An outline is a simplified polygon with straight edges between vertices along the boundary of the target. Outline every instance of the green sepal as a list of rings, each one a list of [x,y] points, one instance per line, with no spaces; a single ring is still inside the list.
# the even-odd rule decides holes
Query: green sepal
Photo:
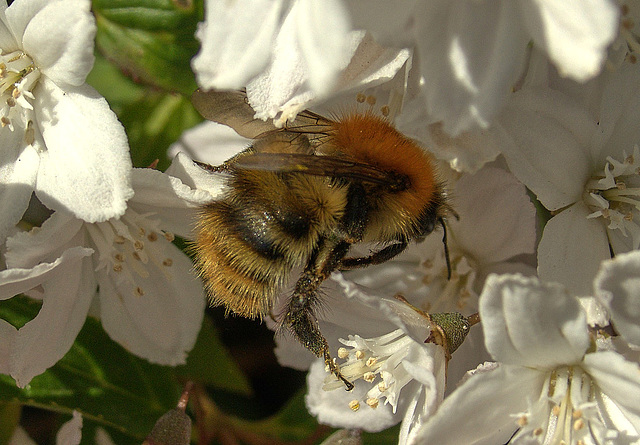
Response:
[[[467,318],[456,312],[451,313],[443,313],[429,314],[430,320],[439,327],[445,335],[447,346],[447,353],[452,354],[463,343],[470,330],[470,324]]]

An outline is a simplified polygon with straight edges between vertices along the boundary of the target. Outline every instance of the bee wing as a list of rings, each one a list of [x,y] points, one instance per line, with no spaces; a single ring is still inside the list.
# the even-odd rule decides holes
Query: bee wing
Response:
[[[288,131],[295,133],[305,133],[311,142],[323,136],[331,129],[333,121],[306,110],[298,114],[293,122],[287,124],[282,128],[278,128],[273,125],[272,120],[263,121],[255,118],[255,111],[249,104],[245,91],[220,91],[216,90],[204,91],[197,89],[192,96],[192,102],[197,111],[206,119],[231,127],[241,136],[252,139],[258,139],[272,132]]]
[[[253,153],[241,157],[233,164],[233,168],[266,171],[282,173],[302,173],[317,176],[338,177],[384,185],[394,188],[403,187],[405,179],[370,165],[332,156],[321,156],[309,154],[293,153]]]

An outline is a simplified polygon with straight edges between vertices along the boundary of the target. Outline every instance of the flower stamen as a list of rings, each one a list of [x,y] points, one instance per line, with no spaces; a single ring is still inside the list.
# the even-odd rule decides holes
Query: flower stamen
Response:
[[[34,97],[31,92],[39,78],[40,74],[32,59],[25,53],[21,51],[15,51],[11,53],[0,55],[0,93],[2,97],[0,101],[0,125],[7,126],[13,131],[15,123],[26,132],[32,119],[33,106],[30,102]],[[29,141],[34,139],[26,135],[24,140]]]
[[[400,391],[412,378],[403,367],[402,363],[409,350],[410,345],[415,342],[400,329],[398,329],[390,333],[373,339],[364,339],[358,336],[349,336],[349,340],[339,340],[345,345],[352,349],[351,353],[345,348],[341,348],[342,352],[338,356],[346,356],[347,361],[339,367],[345,378],[352,382],[360,380],[371,386],[364,400],[367,406],[374,408],[378,406],[380,398],[385,397],[385,403],[390,403],[395,412]],[[333,376],[329,375],[325,380],[323,390],[332,390],[343,387],[341,383]]]
[[[599,414],[600,410],[597,406],[597,389],[590,375],[578,366],[569,366],[557,369],[549,374],[540,402],[529,407],[528,412],[515,415],[517,425],[520,429],[514,438],[515,443],[520,436],[530,435],[537,438],[545,445],[558,444],[571,444],[604,443],[603,438],[616,432],[608,428],[605,421]]]
[[[623,152],[624,162],[619,162],[609,156],[602,176],[596,176],[587,183],[585,190],[585,202],[593,211],[588,215],[589,219],[601,217],[609,221],[607,226],[609,230],[619,229],[624,236],[631,236],[634,249],[638,249],[640,245],[640,225],[636,222],[640,208],[640,148],[635,145],[633,155],[628,156]]]
[[[129,284],[133,296],[142,297],[147,295],[140,281],[151,277],[151,267],[162,272],[169,280],[172,276],[169,267],[173,265],[173,260],[166,248],[166,243],[155,242],[162,236],[166,240],[174,238],[172,234],[160,230],[157,226],[158,222],[148,217],[150,215],[141,215],[130,209],[120,219],[86,225],[89,234],[99,253],[97,270],[104,268],[109,273],[117,273],[117,282]]]

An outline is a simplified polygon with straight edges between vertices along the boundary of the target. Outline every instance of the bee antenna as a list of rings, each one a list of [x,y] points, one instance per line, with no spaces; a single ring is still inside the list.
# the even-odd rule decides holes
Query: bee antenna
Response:
[[[447,279],[450,280],[452,275],[452,270],[447,240],[447,233],[446,226],[444,218],[440,217],[442,218],[438,218],[438,221],[441,225],[443,229],[443,236],[442,240],[444,247],[445,259],[447,267]]]

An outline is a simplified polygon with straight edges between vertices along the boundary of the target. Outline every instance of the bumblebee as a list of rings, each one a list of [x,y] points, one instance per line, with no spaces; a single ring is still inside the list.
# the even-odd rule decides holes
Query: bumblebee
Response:
[[[279,317],[280,329],[289,331],[311,352],[324,359],[330,371],[350,389],[354,386],[344,378],[330,356],[327,342],[319,329],[315,314],[321,303],[320,285],[333,271],[354,269],[384,262],[401,253],[410,242],[422,240],[440,224],[444,231],[445,255],[448,263],[445,220],[452,211],[447,203],[443,185],[438,179],[432,157],[412,140],[402,135],[387,120],[372,113],[354,113],[329,119],[309,111],[300,112],[294,122],[279,129],[268,122],[257,120],[243,92],[195,91],[192,100],[197,110],[207,119],[230,126],[240,135],[255,140],[247,149],[219,166],[197,163],[209,171],[227,173],[227,188],[222,198],[204,206],[199,213],[194,248],[197,268],[206,286],[212,306],[225,306],[228,311],[250,318],[261,318],[271,312],[278,295],[287,284],[294,268],[303,267],[284,312]],[[349,248],[355,243],[376,243],[381,248],[365,257],[348,257]]]

